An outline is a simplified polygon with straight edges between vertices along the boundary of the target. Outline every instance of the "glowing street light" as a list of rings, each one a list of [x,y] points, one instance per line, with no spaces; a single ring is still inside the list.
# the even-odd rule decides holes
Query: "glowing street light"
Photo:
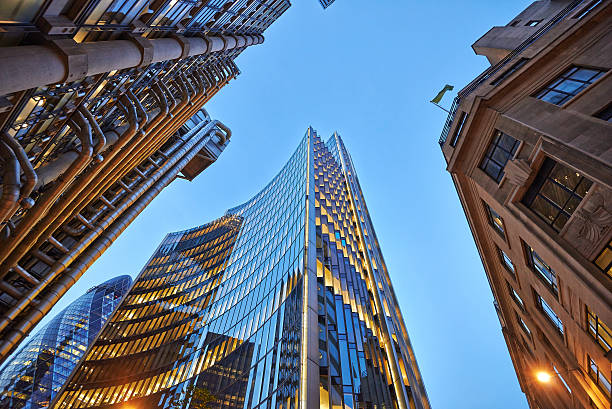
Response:
[[[536,379],[541,383],[549,383],[551,379],[551,374],[545,371],[538,371],[536,374]]]

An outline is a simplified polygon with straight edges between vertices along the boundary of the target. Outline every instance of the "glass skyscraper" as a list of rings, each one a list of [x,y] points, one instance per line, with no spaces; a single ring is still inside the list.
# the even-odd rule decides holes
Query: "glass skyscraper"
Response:
[[[0,372],[0,408],[14,409],[21,408],[30,409],[47,408],[83,355],[128,290],[132,281],[128,275],[116,277],[90,289],[61,312],[43,328],[31,338],[17,354],[3,366]]]
[[[195,406],[204,402],[211,408],[327,408],[372,408],[429,409],[429,402],[351,160],[337,133],[324,144],[310,127],[296,150],[279,174],[260,192],[244,204],[228,210],[222,218],[202,226],[168,235],[139,275],[131,289],[55,402],[58,408],[169,408]]]

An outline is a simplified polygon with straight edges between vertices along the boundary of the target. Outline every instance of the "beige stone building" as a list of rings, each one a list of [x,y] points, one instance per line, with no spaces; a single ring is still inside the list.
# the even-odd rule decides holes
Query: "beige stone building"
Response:
[[[491,286],[505,339],[522,388],[531,408],[610,408],[612,353],[612,134],[612,1],[544,1],[535,2],[505,26],[494,27],[472,45],[477,54],[486,56],[492,66],[458,93],[440,139],[443,153],[473,234]]]

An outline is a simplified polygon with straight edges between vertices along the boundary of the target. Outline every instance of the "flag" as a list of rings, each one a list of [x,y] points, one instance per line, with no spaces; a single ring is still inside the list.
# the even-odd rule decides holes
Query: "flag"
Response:
[[[452,85],[446,84],[442,90],[429,102],[431,102],[435,104],[438,104],[441,100],[446,92],[449,91],[453,90],[454,87]]]

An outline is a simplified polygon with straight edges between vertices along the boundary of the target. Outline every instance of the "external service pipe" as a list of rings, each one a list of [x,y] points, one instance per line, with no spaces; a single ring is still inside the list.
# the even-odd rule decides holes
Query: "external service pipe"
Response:
[[[207,136],[218,121],[213,121],[197,133],[199,137],[194,137],[184,142],[179,151],[159,169],[152,174],[145,183],[123,200],[121,204],[112,212],[104,218],[101,224],[84,236],[69,253],[64,255],[61,259],[54,263],[49,272],[39,284],[28,292],[27,296],[22,298],[19,302],[10,308],[0,321],[0,332],[35,299],[46,286],[52,282],[73,262],[85,251],[91,252],[95,250],[95,246],[90,247],[91,243],[104,234],[111,235],[111,243],[118,234],[109,228],[127,210],[156,182],[165,176],[166,185],[172,181],[175,175],[164,175],[171,169],[175,170],[180,167],[176,172],[177,173],[201,150],[208,140]],[[35,322],[26,319],[15,331],[24,335]],[[0,345],[0,356],[4,356],[12,348],[10,336]],[[36,308],[40,311],[46,303],[53,303],[57,300],[46,299]],[[121,231],[128,226],[124,223],[118,223],[124,225]],[[160,189],[150,199],[149,201],[159,193]],[[134,216],[134,217],[145,207],[143,206]],[[36,314],[36,310],[32,311]]]
[[[21,187],[20,194],[20,202],[23,207],[29,208],[33,205],[33,201],[29,197],[33,190],[37,182],[37,174],[31,164],[28,157],[20,143],[6,132],[2,132],[2,139],[14,152],[19,162],[21,169],[24,173],[25,181]]]
[[[147,125],[147,129],[155,129],[160,122],[167,117],[168,109],[167,100],[157,83],[152,88],[152,92],[160,104],[160,108],[156,114],[148,114],[134,94],[130,92],[121,97],[119,105],[126,113],[130,127],[126,132],[122,133],[121,142],[110,154],[105,169],[109,169],[110,173],[105,173],[103,178],[98,178],[87,180],[78,187],[78,192],[82,192],[87,183],[89,183],[86,195],[70,196],[73,200],[57,210],[62,213],[53,220],[45,221],[46,228],[43,233],[39,235],[39,240],[33,247],[38,247],[63,223],[70,218],[72,214],[77,214],[89,202],[85,200],[97,194],[102,190],[98,186],[112,184],[117,179],[113,176],[116,172],[118,166],[124,166],[129,163],[128,154],[138,145],[138,141],[146,135],[146,129],[143,133],[143,126],[150,116],[155,118]],[[84,230],[80,227],[75,229],[65,224],[61,229],[72,235],[79,235]],[[102,174],[98,171],[94,170],[89,174],[90,178]],[[90,221],[95,221],[100,214],[96,214]],[[138,132],[138,138],[132,138]]]
[[[4,164],[4,170],[2,190],[0,198],[0,222],[3,222],[9,218],[13,209],[17,204],[20,194],[20,190],[21,186],[19,178],[20,176],[20,168],[18,159],[13,151],[4,141],[0,141],[0,156],[3,160]]]
[[[185,154],[176,156],[172,168],[166,172],[159,170],[160,176],[142,196],[130,203],[131,206],[116,219],[109,222],[105,228],[100,230],[98,237],[80,256],[77,262],[53,286],[49,292],[54,295],[44,298],[39,305],[32,309],[0,344],[0,356],[7,356],[20,341],[40,320],[64,294],[104,252],[114,241],[144,209],[166,186],[173,181],[176,175],[203,147],[208,141],[207,134],[210,130],[207,125],[207,131],[199,138],[195,138],[185,143],[181,150]],[[0,324],[0,329],[7,327],[4,320]],[[215,125],[214,121],[208,125]]]
[[[147,61],[145,54],[145,48],[131,40],[111,40],[86,43],[75,43],[71,48],[71,53],[85,55],[87,58],[80,58],[77,67],[69,67],[71,59],[66,58],[62,53],[51,46],[41,45],[14,46],[0,48],[0,96],[23,90],[67,81],[69,74],[76,76],[72,80],[112,71],[136,67]],[[244,41],[248,45],[247,36],[240,36],[240,42],[228,36],[194,37],[182,38],[190,46],[186,57],[233,49]],[[183,53],[183,44],[178,39],[170,38],[149,39],[147,42],[152,52],[152,58],[149,64],[165,61],[179,59]],[[252,36],[254,45],[264,42],[263,35]]]
[[[12,239],[15,245],[11,252],[10,246],[0,246],[0,260],[3,260],[0,270],[0,278],[2,278],[8,269],[14,266],[31,247],[31,246],[50,225],[52,220],[62,213],[62,209],[66,207],[69,203],[69,198],[73,198],[78,197],[84,187],[97,175],[97,171],[104,167],[109,165],[110,159],[105,161],[96,163],[82,178],[77,179],[76,183],[72,184],[64,198],[54,205],[51,211],[45,216],[42,209],[31,215],[37,206],[42,206],[40,202],[35,205],[18,225],[13,235]],[[128,117],[129,127],[122,133],[122,137],[117,141],[115,149],[111,150],[107,159],[115,157],[125,142],[131,138],[136,132],[138,128],[135,107],[131,104],[125,110]],[[44,216],[44,223],[39,223],[33,228],[34,224]]]
[[[97,121],[94,117],[92,113],[83,105],[79,106],[79,110],[85,117],[92,127],[93,131],[96,136],[96,142],[94,146],[93,154],[96,155],[102,152],[106,145],[106,137],[102,131]]]
[[[91,127],[82,114],[77,111],[69,123],[69,125],[75,132],[81,144],[81,148],[78,157],[73,162],[68,165],[67,169],[62,175],[62,180],[54,185],[50,190],[46,192],[41,199],[37,202],[16,227],[14,240],[15,242],[25,236],[29,231],[46,213],[54,202],[64,191],[78,173],[85,167],[92,156],[93,150],[91,136]],[[0,248],[3,256],[8,252],[10,246],[4,246],[4,250]]]

